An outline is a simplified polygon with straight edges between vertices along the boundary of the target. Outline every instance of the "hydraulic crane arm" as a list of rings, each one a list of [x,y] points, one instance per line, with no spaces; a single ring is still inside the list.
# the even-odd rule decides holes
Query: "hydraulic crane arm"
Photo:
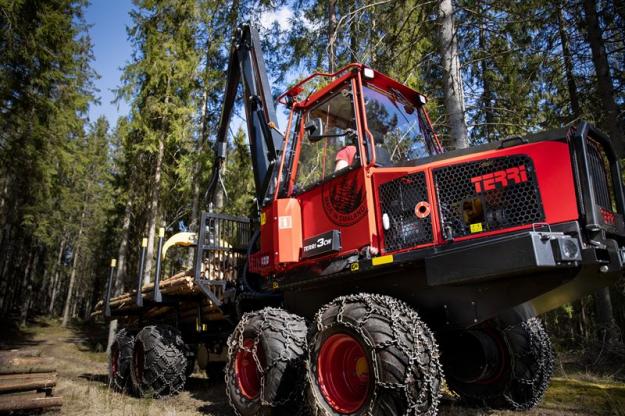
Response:
[[[209,202],[213,201],[214,192],[219,181],[220,171],[226,156],[227,142],[227,134],[239,84],[242,80],[244,93],[243,100],[247,122],[247,129],[254,175],[257,199],[261,206],[267,195],[277,162],[278,154],[282,145],[282,136],[277,130],[276,112],[267,75],[257,30],[249,22],[237,28],[233,41],[230,53],[224,99],[220,122],[217,133],[215,151],[215,160],[212,179],[208,190]]]

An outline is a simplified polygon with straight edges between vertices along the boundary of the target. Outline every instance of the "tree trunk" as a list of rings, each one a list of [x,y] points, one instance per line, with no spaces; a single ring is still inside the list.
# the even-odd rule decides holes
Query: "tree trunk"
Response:
[[[72,320],[73,319],[77,317],[77,307],[81,300],[78,296],[74,296],[73,302],[72,303],[70,316]]]
[[[617,105],[614,98],[613,84],[604,43],[594,0],[584,0],[583,3],[586,16],[586,24],[587,36],[592,52],[592,59],[597,77],[598,91],[602,106],[601,112],[605,114],[605,125],[617,149],[622,152],[625,148],[624,138],[623,133],[619,127],[618,115],[619,113]]]
[[[84,321],[88,321],[90,317],[91,311],[91,296],[87,296],[83,306],[84,307],[83,314],[83,319]]]
[[[70,309],[73,292],[74,287],[76,278],[76,271],[78,263],[78,259],[80,255],[80,250],[81,238],[83,233],[84,221],[86,214],[87,207],[85,201],[81,215],[81,217],[78,234],[76,240],[75,248],[74,253],[70,275],[69,285],[65,302],[63,315],[62,326],[66,327],[70,317]]]
[[[1,220],[5,209],[8,192],[8,190],[9,178],[7,174],[3,179],[1,183],[2,183],[2,190],[0,193],[0,218]]]
[[[148,229],[148,237],[145,268],[143,283],[145,285],[149,284],[151,275],[154,252],[154,245],[156,225],[159,207],[160,190],[161,176],[162,162],[164,155],[164,138],[160,137],[158,144],[158,151],[155,166],[154,179],[150,203]]]
[[[217,183],[214,196],[214,200],[209,202],[214,202],[214,207],[217,212],[222,212],[224,207],[225,199],[224,190],[221,183]],[[237,29],[237,22],[239,15],[239,0],[235,0],[232,4],[229,17],[229,24],[231,29],[231,33],[235,33]],[[219,178],[222,178],[225,171],[225,163],[220,166]]]
[[[330,73],[334,73],[336,64],[335,61],[335,44],[334,33],[336,26],[336,0],[328,0],[327,18],[328,24],[327,28],[328,38],[328,68]]]
[[[482,84],[482,94],[481,101],[484,113],[484,117],[485,125],[484,129],[485,137],[488,142],[495,140],[492,130],[494,125],[493,102],[493,96],[491,86],[490,77],[488,73],[488,63],[486,57],[486,53],[489,49],[489,47],[485,31],[485,15],[487,12],[488,7],[483,7],[480,1],[479,9],[480,11],[480,16],[479,37],[478,41],[480,50],[484,55],[480,63],[480,67]]]
[[[61,269],[60,267],[55,271],[55,275],[50,296],[50,300],[48,308],[48,313],[54,317],[55,306],[56,300],[59,290],[61,283]]]
[[[0,263],[0,292],[3,296],[0,296],[0,311],[3,311],[7,300],[6,296],[9,284],[9,280],[7,275],[8,271],[9,259],[11,253],[15,242],[11,238],[11,224],[7,224],[3,229],[3,239],[0,248],[2,251],[2,255]]]
[[[191,219],[189,225],[190,231],[197,231],[197,226],[200,215],[200,204],[202,163],[199,155],[206,151],[206,144],[208,140],[208,86],[206,86],[203,94],[201,110],[201,126],[199,138],[196,147],[196,157],[193,168],[192,199],[192,206]],[[206,64],[206,71],[208,71],[210,67]]]
[[[38,249],[31,249],[29,254],[27,263],[23,278],[22,291],[20,313],[20,323],[22,326],[26,324],[30,305],[30,297],[32,294],[32,271],[37,261],[38,253]],[[33,251],[35,252],[33,255]]]
[[[446,109],[448,114],[451,139],[452,146],[457,149],[468,147],[467,128],[464,116],[464,106],[463,85],[460,72],[460,67],[457,46],[457,40],[454,25],[452,0],[441,0],[439,4],[440,31],[441,53],[442,58],[445,102]]]
[[[57,286],[62,265],[62,260],[66,242],[66,237],[64,234],[59,245],[59,249],[56,262],[53,268],[53,275],[51,279],[50,288],[48,297],[49,301],[48,309],[48,313],[52,314],[54,310],[54,304],[56,296],[57,290]]]
[[[587,341],[586,332],[586,321],[585,306],[584,297],[582,297],[579,302],[579,311],[578,315],[577,313],[580,338],[585,342]]]
[[[65,328],[70,318],[70,310],[74,285],[75,285],[77,262],[80,252],[80,245],[79,238],[77,238],[77,245],[74,254],[70,276],[69,284],[66,298],[64,306],[62,325]]]
[[[359,46],[358,25],[358,20],[354,19],[351,23],[349,28],[350,52],[349,54],[351,62],[359,62],[358,52],[359,50]],[[359,6],[359,1],[353,1],[352,6],[355,11]],[[372,58],[376,55],[372,54]]]
[[[608,287],[605,287],[594,292],[593,295],[597,316],[598,336],[600,341],[609,347],[620,344],[620,331],[616,323],[614,318],[610,292]]]
[[[112,292],[113,296],[117,296],[123,292],[126,273],[126,259],[128,254],[130,222],[132,211],[132,201],[130,195],[126,205],[124,215],[122,222],[122,228],[121,239],[118,250],[117,259],[117,269],[114,278],[113,290]]]
[[[577,88],[573,72],[573,62],[568,39],[565,27],[564,28],[563,4],[559,4],[558,7],[557,14],[558,28],[562,51],[568,90],[571,108],[571,113],[574,120],[578,119],[581,115],[581,110],[578,97]]]
[[[117,269],[114,278],[112,296],[117,296],[123,292],[125,276],[126,259],[128,251],[129,230],[130,224],[130,219],[132,211],[132,197],[129,195],[126,205],[124,215],[122,222],[122,236],[118,250],[117,261]],[[108,355],[117,332],[117,328],[118,324],[117,320],[111,320],[109,324],[109,331],[106,351]]]

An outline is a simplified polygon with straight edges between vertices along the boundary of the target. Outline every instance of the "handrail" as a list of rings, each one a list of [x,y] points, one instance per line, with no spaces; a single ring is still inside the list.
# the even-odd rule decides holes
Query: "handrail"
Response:
[[[351,68],[361,68],[365,65],[358,63],[350,63],[337,71],[333,73],[320,72],[316,72],[305,78],[297,83],[291,87],[277,98],[278,102],[284,105],[288,105],[288,101],[284,97],[294,97],[301,93],[303,90],[302,86],[314,78],[319,77],[329,78],[333,78],[345,72]]]

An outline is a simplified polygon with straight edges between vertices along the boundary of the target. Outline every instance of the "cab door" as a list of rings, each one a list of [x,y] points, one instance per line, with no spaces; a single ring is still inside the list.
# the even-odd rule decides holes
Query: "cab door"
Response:
[[[355,84],[352,79],[336,88],[306,109],[302,116],[302,125],[296,151],[296,166],[292,180],[292,195],[300,202],[302,217],[302,230],[303,244],[301,259],[332,255],[344,255],[357,252],[371,245],[372,238],[369,214],[373,212],[368,194],[370,187],[363,165],[364,159],[361,129],[358,122],[354,96]]]

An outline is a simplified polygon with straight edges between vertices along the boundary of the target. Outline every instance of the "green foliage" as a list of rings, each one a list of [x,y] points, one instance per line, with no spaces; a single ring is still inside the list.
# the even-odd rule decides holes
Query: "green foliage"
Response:
[[[94,169],[102,166],[103,160],[95,158],[92,137],[84,134],[86,110],[94,99],[92,82],[95,75],[89,65],[92,58],[91,46],[82,12],[87,2],[80,0],[53,0],[45,2],[23,0],[0,3],[0,130],[0,181],[3,185],[0,219],[3,225],[2,245],[0,249],[0,288],[5,296],[2,303],[2,311],[9,310],[22,299],[29,299],[34,287],[44,284],[41,268],[54,263],[61,241],[66,241],[67,248],[77,245],[77,223],[85,206],[86,191]],[[98,223],[96,217],[103,218],[102,212],[90,206],[90,217],[95,227]],[[106,126],[100,124],[97,145],[105,145]],[[96,155],[108,155],[100,149]],[[96,184],[90,188],[95,192]]]
[[[224,182],[225,186],[228,191],[227,212],[236,215],[250,215],[253,211],[254,206],[253,201],[255,194],[254,185],[254,181],[250,157],[249,145],[247,143],[245,132],[240,128],[233,137],[225,167],[224,178]]]

